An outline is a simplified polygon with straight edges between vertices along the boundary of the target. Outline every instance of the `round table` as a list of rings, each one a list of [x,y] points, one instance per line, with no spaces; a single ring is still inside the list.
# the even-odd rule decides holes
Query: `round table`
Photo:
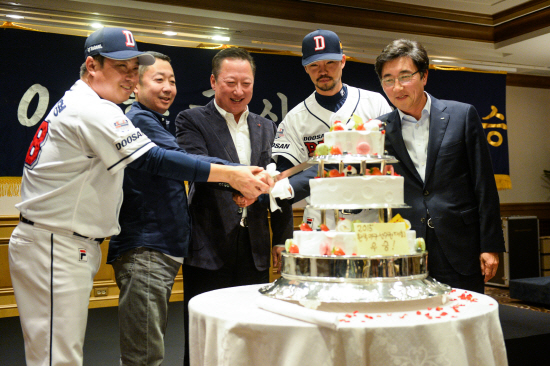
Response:
[[[467,365],[500,366],[507,365],[506,351],[498,314],[498,303],[488,296],[461,290],[453,290],[444,305],[440,298],[426,301],[378,304],[324,304],[315,311],[285,301],[268,298],[257,291],[262,285],[253,285],[223,289],[205,293],[191,299],[189,304],[190,354],[192,366],[207,365],[271,365],[289,366],[294,365],[408,365],[412,366],[431,365]],[[322,325],[291,318],[302,312],[313,312],[327,321]],[[275,309],[268,311],[258,306],[266,302]],[[293,315],[293,307],[300,311]],[[274,313],[283,310],[284,315]],[[333,318],[336,323],[330,327]]]

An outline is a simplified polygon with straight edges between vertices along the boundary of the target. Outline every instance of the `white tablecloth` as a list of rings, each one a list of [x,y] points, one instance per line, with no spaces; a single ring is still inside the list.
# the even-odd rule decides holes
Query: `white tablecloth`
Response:
[[[321,315],[333,319],[336,312],[337,329],[321,326],[264,310],[255,305],[259,297],[264,297],[257,290],[262,286],[254,285],[217,290],[199,295],[190,300],[190,353],[192,366],[207,365],[225,365],[229,366],[246,365],[270,366],[313,365],[376,365],[425,366],[440,365],[503,366],[507,365],[506,351],[498,314],[498,303],[488,296],[457,290],[452,292],[446,304],[430,302],[415,302],[413,310],[409,304],[355,304],[330,305],[320,308]],[[277,302],[288,304],[280,300],[268,299]]]

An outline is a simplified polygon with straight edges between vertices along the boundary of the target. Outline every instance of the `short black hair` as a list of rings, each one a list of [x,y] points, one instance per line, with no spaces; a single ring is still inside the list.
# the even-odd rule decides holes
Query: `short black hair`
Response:
[[[146,51],[145,53],[151,54],[153,56],[157,59],[163,60],[171,64],[171,58],[168,56],[159,52],[153,51]],[[140,65],[139,68],[139,81],[141,85],[141,81],[142,77],[147,70],[150,65]]]
[[[104,56],[98,54],[90,57],[94,58],[93,59],[99,63],[101,67],[103,67],[105,58]],[[81,65],[80,70],[80,77],[81,77],[87,73],[86,62],[85,62]]]
[[[249,62],[251,67],[253,76],[255,75],[256,67],[255,63],[252,57],[248,51],[242,48],[234,47],[229,47],[231,48],[226,48],[220,51],[213,57],[212,62],[212,73],[216,81],[220,71],[223,60],[228,58],[235,59],[239,59],[244,60]]]
[[[399,39],[393,41],[385,47],[381,54],[376,59],[375,66],[375,70],[379,78],[382,79],[382,70],[386,62],[388,62],[401,57],[409,57],[414,63],[421,75],[422,78],[429,68],[429,58],[425,49],[419,42],[405,39]]]

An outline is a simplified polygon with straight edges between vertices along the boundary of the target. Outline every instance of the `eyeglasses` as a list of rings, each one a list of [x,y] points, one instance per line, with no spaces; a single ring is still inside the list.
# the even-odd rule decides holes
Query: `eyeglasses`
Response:
[[[393,87],[395,83],[396,80],[398,80],[400,84],[407,84],[411,82],[414,75],[421,71],[419,70],[411,74],[409,74],[401,75],[396,78],[386,78],[381,80],[382,84],[386,87]]]

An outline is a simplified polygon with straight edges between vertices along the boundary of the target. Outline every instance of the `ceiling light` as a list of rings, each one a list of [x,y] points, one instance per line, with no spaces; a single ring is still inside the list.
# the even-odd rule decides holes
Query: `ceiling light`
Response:
[[[431,61],[433,62],[440,63],[445,62],[443,60],[435,59]]]
[[[175,36],[179,33],[172,31],[166,31],[161,34],[163,34],[167,36]]]
[[[99,28],[103,28],[103,25],[99,23],[93,23],[92,22],[91,27],[98,29]]]
[[[215,35],[217,36],[212,36],[212,40],[223,41],[230,41],[230,38],[229,37],[221,36]]]
[[[24,17],[23,16],[15,15],[6,15],[6,17],[16,19],[24,19]]]
[[[468,68],[475,70],[482,70],[502,72],[517,72],[518,65],[508,64],[491,63],[480,61],[458,60],[443,60],[444,64],[448,66]]]

